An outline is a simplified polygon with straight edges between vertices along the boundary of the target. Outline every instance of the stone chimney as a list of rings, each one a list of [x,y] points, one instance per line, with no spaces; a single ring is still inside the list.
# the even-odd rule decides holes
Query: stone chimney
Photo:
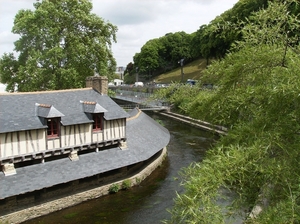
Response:
[[[108,91],[108,78],[105,76],[91,76],[86,78],[86,87],[91,87],[97,91],[102,94],[107,95]]]

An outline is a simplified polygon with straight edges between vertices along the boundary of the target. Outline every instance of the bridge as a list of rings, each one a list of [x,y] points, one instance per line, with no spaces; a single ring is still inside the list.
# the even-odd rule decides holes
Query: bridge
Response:
[[[144,89],[139,89],[140,91],[129,90],[118,88],[114,88],[110,90],[112,90],[115,92],[115,96],[111,97],[114,101],[118,103],[122,108],[126,110],[131,109],[138,107],[139,109],[144,111],[148,110],[155,111],[169,111],[170,107],[169,104],[159,99],[152,99],[153,93],[149,92],[143,92],[142,90]]]

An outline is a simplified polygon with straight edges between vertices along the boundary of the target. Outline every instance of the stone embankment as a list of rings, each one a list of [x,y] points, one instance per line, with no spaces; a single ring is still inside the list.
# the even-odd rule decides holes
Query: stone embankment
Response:
[[[121,187],[124,180],[122,180],[112,183],[99,187],[83,192],[55,200],[45,203],[12,213],[5,215],[0,217],[0,223],[4,223],[15,224],[19,223],[38,217],[49,214],[53,212],[61,210],[68,207],[76,205],[85,201],[98,198],[104,195],[109,194],[109,189],[112,184],[117,184]],[[152,173],[155,169],[161,165],[165,158],[167,154],[167,148],[165,147],[159,157],[141,171],[138,173],[130,177],[127,177],[126,180],[130,180],[131,186],[137,185]]]
[[[226,135],[228,129],[222,126],[214,125],[204,121],[195,119],[190,117],[178,114],[171,112],[159,112],[160,114],[176,120],[193,126],[199,128],[203,130],[213,132],[222,135]]]

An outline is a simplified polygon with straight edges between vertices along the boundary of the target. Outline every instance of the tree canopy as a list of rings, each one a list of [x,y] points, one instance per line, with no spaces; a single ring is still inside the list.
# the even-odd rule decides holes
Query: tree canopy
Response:
[[[90,0],[42,0],[44,1],[34,3],[35,10],[20,10],[15,17],[14,24],[12,32],[21,36],[15,43],[15,50],[18,54],[17,59],[12,53],[4,54],[0,60],[0,66],[1,82],[7,84],[7,91],[30,91],[74,88],[83,87],[85,82],[85,77],[97,74],[109,76],[115,72],[116,63],[111,50],[112,42],[116,42],[116,35],[117,27],[109,23],[104,22],[103,19],[92,13],[92,4]]]
[[[231,47],[233,43],[242,39],[243,37],[241,31],[243,27],[240,21],[245,21],[251,14],[251,13],[267,7],[268,3],[268,0],[240,0],[235,4],[233,8],[225,12],[218,16],[208,24],[199,24],[199,29],[193,33],[190,34],[180,31],[173,33],[168,33],[163,36],[146,42],[142,47],[140,52],[135,54],[134,58],[134,66],[140,68],[140,73],[145,74],[149,73],[149,69],[153,74],[153,76],[180,66],[178,61],[184,58],[185,64],[199,58],[205,58],[208,65],[209,59],[222,59]],[[134,75],[134,72],[126,74]]]
[[[183,184],[186,191],[175,199],[175,204],[171,211],[172,217],[167,223],[226,223],[239,217],[247,223],[300,223],[300,168],[299,164],[300,152],[299,123],[300,87],[300,51],[298,31],[300,27],[299,14],[294,13],[299,10],[298,1],[294,0],[285,1],[270,1],[268,7],[255,13],[242,24],[243,41],[236,43],[234,47],[222,60],[216,61],[206,70],[206,74],[201,81],[215,83],[215,89],[211,90],[203,89],[199,84],[198,88],[182,87],[175,84],[161,93],[174,104],[178,110],[195,118],[201,119],[228,127],[228,133],[219,140],[208,152],[204,160],[199,163],[194,163],[182,170]],[[226,209],[221,201],[228,200],[228,194],[234,199]],[[250,216],[251,211],[258,206],[263,210]]]

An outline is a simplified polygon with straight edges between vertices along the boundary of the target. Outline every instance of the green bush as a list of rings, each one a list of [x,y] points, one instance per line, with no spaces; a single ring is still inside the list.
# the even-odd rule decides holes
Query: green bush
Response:
[[[127,179],[123,181],[122,184],[122,189],[126,190],[130,188],[131,186],[131,180]]]
[[[120,187],[119,186],[118,184],[112,184],[109,189],[109,192],[112,193],[117,193],[118,192]]]
[[[142,180],[140,178],[136,177],[136,183],[139,184],[140,184]]]

